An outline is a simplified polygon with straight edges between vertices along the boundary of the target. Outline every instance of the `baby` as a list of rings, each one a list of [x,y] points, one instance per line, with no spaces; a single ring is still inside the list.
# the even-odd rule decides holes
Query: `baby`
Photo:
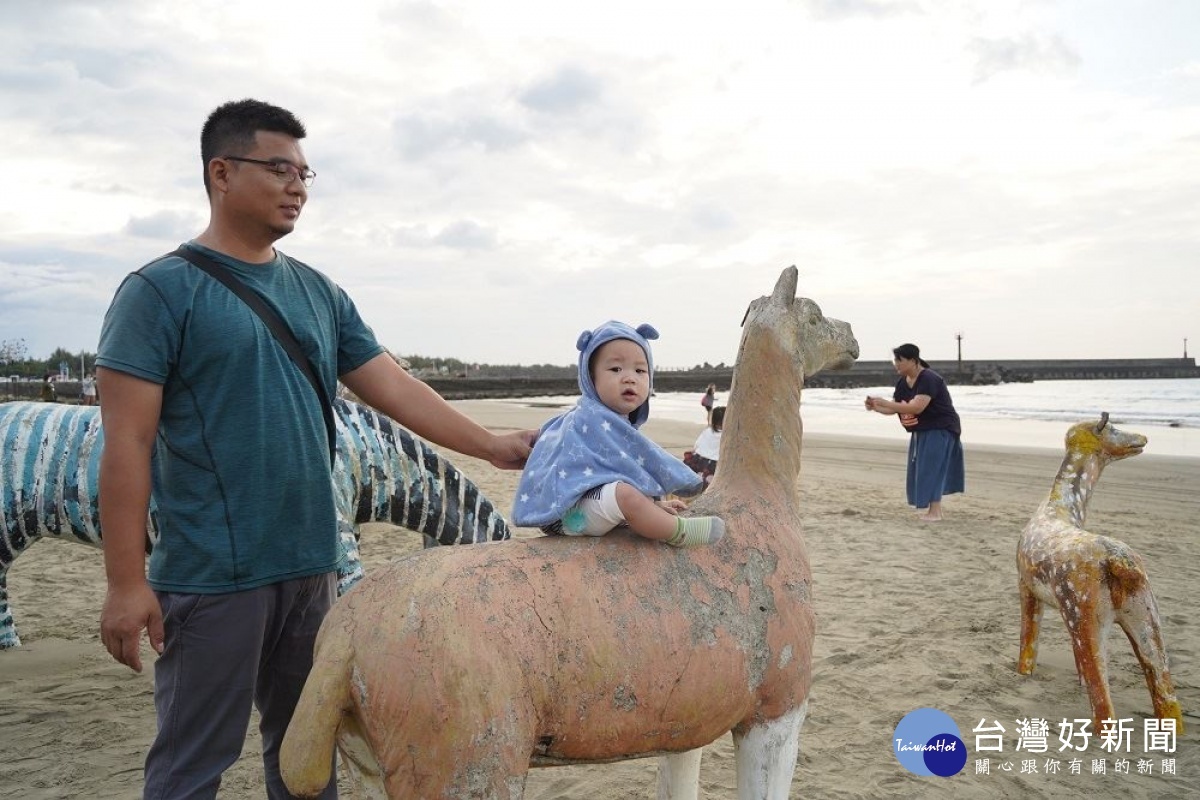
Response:
[[[544,424],[521,477],[513,510],[513,522],[520,526],[534,526],[552,534],[601,536],[623,524],[636,534],[677,547],[701,546],[718,541],[724,534],[724,523],[719,517],[677,517],[684,506],[679,500],[665,501],[656,498],[682,490],[698,491],[702,481],[696,473],[637,430],[649,417],[649,400],[652,390],[652,359],[648,340],[659,338],[656,330],[646,323],[635,329],[613,320],[580,335],[576,345],[580,353],[578,371],[581,397],[574,408]]]

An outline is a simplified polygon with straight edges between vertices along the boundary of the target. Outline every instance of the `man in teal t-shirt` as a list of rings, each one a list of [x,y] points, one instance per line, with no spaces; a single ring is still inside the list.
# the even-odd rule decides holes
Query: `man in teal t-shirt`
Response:
[[[163,538],[150,557],[149,583],[156,591],[225,593],[337,569],[338,547],[329,533],[336,526],[324,421],[316,392],[269,333],[261,337],[263,323],[245,303],[214,278],[178,256],[166,256],[128,276],[117,292],[101,334],[97,365],[163,386],[157,468],[152,475]],[[327,396],[334,396],[338,375],[351,372],[384,352],[346,294],[325,276],[279,252],[265,264],[247,264],[193,243],[185,245],[219,262],[276,308],[318,371]]]
[[[159,728],[145,766],[146,797],[215,797],[222,774],[241,752],[253,702],[260,712],[268,796],[289,797],[278,772],[278,749],[311,664],[315,634],[334,598],[338,550],[328,446],[320,399],[259,317],[225,286],[178,255],[158,259],[125,278],[105,318],[96,362],[106,440],[100,468],[100,510],[108,588],[101,620],[101,640],[114,658],[140,672],[142,630],[155,651],[155,700]],[[209,227],[185,246],[221,263],[285,319],[329,397],[340,379],[360,398],[436,444],[507,467],[519,468],[529,452],[533,431],[495,435],[463,416],[425,385],[403,372],[377,342],[345,292],[322,274],[274,249],[274,242],[294,230],[314,178],[300,145],[306,130],[291,112],[252,99],[224,104],[211,113],[201,133],[201,153],[210,208]],[[157,502],[160,539],[146,571],[143,547],[151,486]],[[321,797],[337,797],[333,780]]]

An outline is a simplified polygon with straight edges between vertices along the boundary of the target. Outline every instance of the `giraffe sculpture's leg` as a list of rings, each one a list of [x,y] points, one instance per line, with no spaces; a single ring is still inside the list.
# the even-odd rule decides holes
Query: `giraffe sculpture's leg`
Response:
[[[1095,730],[1099,732],[1102,719],[1111,719],[1115,717],[1110,695],[1107,677],[1107,649],[1105,640],[1111,625],[1111,619],[1102,621],[1094,602],[1079,605],[1064,603],[1060,598],[1060,607],[1070,637],[1079,679],[1086,688],[1091,706]]]
[[[1022,582],[1020,586],[1021,610],[1021,624],[1020,643],[1018,663],[1018,673],[1024,675],[1032,674],[1036,665],[1038,641],[1042,617],[1044,610],[1043,604],[1029,587]]]
[[[1155,717],[1162,719],[1176,719],[1177,733],[1182,734],[1184,729],[1181,707],[1176,696],[1169,670],[1168,658],[1162,635],[1155,598],[1146,585],[1141,590],[1127,598],[1124,606],[1118,610],[1116,620],[1125,633],[1140,664],[1151,696]]]

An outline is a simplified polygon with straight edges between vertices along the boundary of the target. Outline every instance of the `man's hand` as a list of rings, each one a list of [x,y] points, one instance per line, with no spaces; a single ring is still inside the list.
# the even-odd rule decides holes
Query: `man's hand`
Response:
[[[120,589],[109,587],[101,615],[101,638],[105,647],[115,660],[130,667],[137,672],[141,672],[140,643],[142,630],[148,630],[150,643],[155,652],[161,654],[163,649],[164,633],[161,606],[156,596],[147,583],[143,582],[130,588]]]
[[[506,434],[497,434],[494,438],[492,452],[489,456],[488,460],[492,465],[502,469],[521,469],[524,465],[538,436],[538,430],[524,430]]]

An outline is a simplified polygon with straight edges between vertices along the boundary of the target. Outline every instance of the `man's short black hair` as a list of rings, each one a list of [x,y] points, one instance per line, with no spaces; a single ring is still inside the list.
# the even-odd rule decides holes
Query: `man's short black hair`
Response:
[[[211,113],[203,126],[201,136],[201,150],[204,186],[207,193],[211,189],[207,166],[211,159],[227,155],[243,156],[255,147],[255,136],[258,130],[285,134],[297,139],[303,139],[306,135],[306,130],[298,118],[288,110],[250,98],[223,104]]]

